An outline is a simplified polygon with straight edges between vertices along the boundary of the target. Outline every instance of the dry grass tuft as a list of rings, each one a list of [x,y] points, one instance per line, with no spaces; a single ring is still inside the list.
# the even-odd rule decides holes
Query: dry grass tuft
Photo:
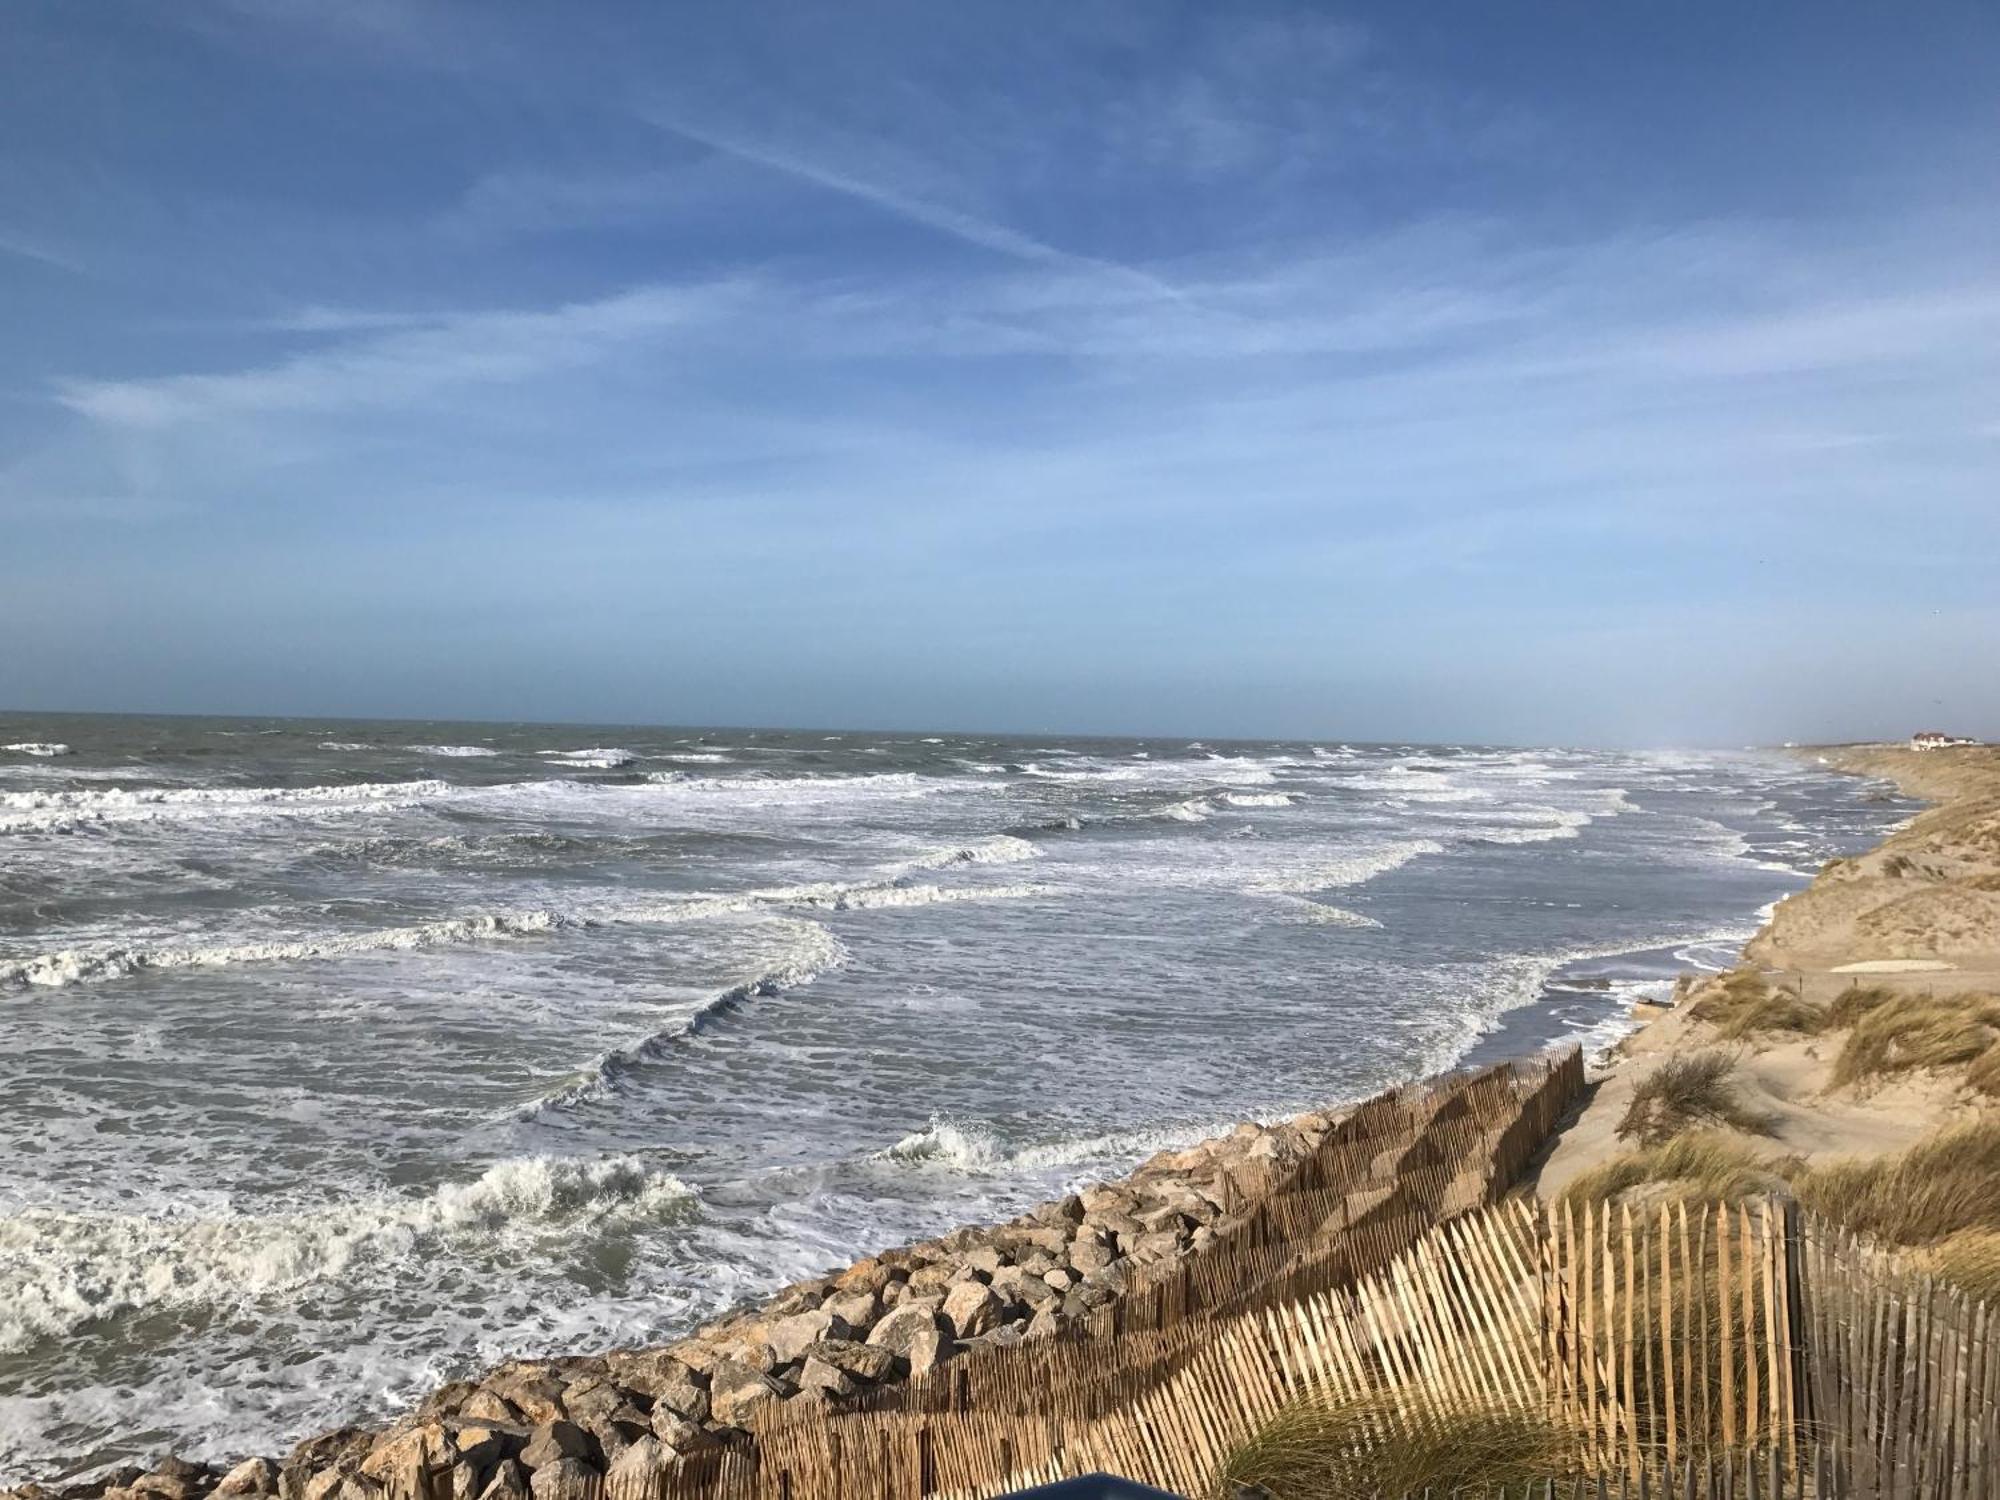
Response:
[[[1856,1022],[1834,1065],[1831,1082],[1837,1087],[1877,1081],[1908,1072],[1968,1064],[1978,1059],[2000,1039],[2000,1002],[1988,995],[1905,997],[1870,1009]]]
[[[1965,1083],[1974,1091],[1992,1098],[2000,1098],[2000,1044],[1991,1047],[1971,1064],[1967,1071]]]
[[[1945,1129],[1896,1156],[1834,1162],[1796,1169],[1792,1178],[1799,1201],[1825,1217],[1894,1244],[1909,1246],[1934,1245],[1968,1230],[2000,1231],[2000,1117],[1982,1117]]]
[[[1826,1013],[1826,1024],[1829,1029],[1848,1029],[1878,1007],[1896,998],[1896,992],[1888,987],[1879,985],[1865,987],[1852,984],[1836,998]]]
[[[1224,1496],[1263,1494],[1274,1500],[1364,1500],[1469,1490],[1485,1493],[1537,1481],[1574,1467],[1584,1449],[1585,1435],[1542,1416],[1502,1410],[1471,1410],[1445,1417],[1404,1417],[1386,1400],[1333,1402],[1304,1399],[1284,1409],[1225,1458],[1215,1489]]]
[[[1636,1139],[1644,1146],[1656,1146],[1695,1126],[1725,1126],[1755,1134],[1769,1134],[1770,1122],[1739,1104],[1730,1078],[1735,1066],[1734,1059],[1716,1051],[1671,1058],[1655,1068],[1638,1083],[1616,1132],[1620,1139]]]
[[[1615,1200],[1642,1187],[1658,1186],[1660,1197],[1697,1203],[1733,1202],[1785,1191],[1785,1178],[1797,1166],[1794,1158],[1768,1158],[1739,1140],[1716,1131],[1691,1131],[1676,1136],[1662,1144],[1619,1155],[1576,1177],[1563,1192],[1563,1199],[1577,1206],[1590,1202]]]
[[[1929,1268],[1943,1279],[1952,1283],[1976,1299],[1984,1301],[2000,1301],[2000,1230],[1965,1230],[1941,1242],[1926,1258]]]
[[[1818,1032],[1824,1023],[1824,1013],[1783,989],[1772,987],[1758,971],[1742,967],[1718,978],[1691,1008],[1691,1014],[1717,1027],[1720,1038],[1733,1041],[1759,1033],[1780,1032],[1811,1034]]]

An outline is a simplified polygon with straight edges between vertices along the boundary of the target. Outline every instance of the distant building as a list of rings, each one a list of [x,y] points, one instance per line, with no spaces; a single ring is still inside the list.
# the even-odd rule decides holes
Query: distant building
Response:
[[[1912,750],[1925,751],[1951,747],[1972,745],[1979,742],[1971,738],[1950,735],[1937,731],[1922,731],[1912,736],[1910,743]]]

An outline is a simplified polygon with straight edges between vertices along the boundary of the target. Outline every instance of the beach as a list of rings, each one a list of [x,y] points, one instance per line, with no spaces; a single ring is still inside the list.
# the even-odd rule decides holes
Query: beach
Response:
[[[1639,756],[1451,747],[1113,742],[285,724],[73,724],[25,728],[17,740],[73,753],[20,757],[4,804],[21,879],[59,891],[87,860],[97,906],[38,898],[41,927],[13,944],[11,1005],[48,1035],[23,1051],[52,1099],[108,1065],[137,1070],[162,1105],[136,1137],[58,1158],[104,1175],[55,1181],[33,1151],[16,1161],[6,1261],[29,1319],[0,1360],[0,1433],[39,1479],[127,1477],[166,1450],[200,1464],[197,1492],[252,1454],[251,1485],[353,1473],[388,1423],[501,1370],[515,1415],[597,1414],[597,1458],[638,1412],[656,1440],[699,1445],[726,1437],[743,1402],[806,1390],[805,1343],[858,1346],[810,1375],[822,1396],[893,1376],[978,1338],[1048,1336],[1117,1296],[1120,1279],[1206,1244],[1235,1211],[1215,1176],[1277,1171],[1355,1103],[1398,1081],[1572,1041],[1599,1051],[1687,971],[1728,967],[1765,908],[1831,854],[1863,850],[1911,809],[1872,786],[1779,756]],[[876,1337],[885,1285],[802,1307],[721,1405],[696,1367],[676,1427],[595,1351],[639,1350],[656,1380],[671,1349],[748,1303],[772,1309],[834,1265],[907,1244],[939,1246],[922,1272],[935,1320]],[[975,1222],[1035,1235],[986,1268]],[[259,908],[215,887],[250,865]],[[291,1062],[260,1050],[275,1025]],[[118,1210],[151,1183],[155,1206]]]

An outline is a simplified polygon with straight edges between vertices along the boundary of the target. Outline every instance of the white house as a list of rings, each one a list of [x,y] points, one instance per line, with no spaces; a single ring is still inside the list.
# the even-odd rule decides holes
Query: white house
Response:
[[[1965,737],[1948,735],[1938,731],[1922,731],[1912,736],[1910,743],[1912,750],[1925,751],[1957,746],[1964,746],[1976,744],[1976,740]]]

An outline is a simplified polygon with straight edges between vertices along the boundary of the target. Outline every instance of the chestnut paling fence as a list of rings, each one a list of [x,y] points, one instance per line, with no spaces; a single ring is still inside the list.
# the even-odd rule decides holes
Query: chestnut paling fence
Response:
[[[1550,1207],[1503,1195],[1583,1086],[1575,1053],[1531,1067],[1511,1067],[1372,1100],[1200,1255],[1147,1268],[1123,1298],[1058,1339],[974,1351],[925,1376],[834,1407],[793,1401],[768,1408],[745,1444],[689,1458],[663,1475],[590,1482],[577,1500],[815,1500],[998,1495],[1048,1479],[1106,1470],[1196,1498],[1217,1494],[1228,1456],[1274,1417],[1300,1403],[1340,1404],[1369,1414],[1362,1447],[1469,1412],[1524,1412],[1573,1437],[1568,1461],[1528,1491],[1542,1496],[1663,1492],[1719,1500],[1788,1493],[1921,1500],[2000,1500],[2000,1368],[1987,1307],[1906,1268],[1900,1259],[1783,1203],[1629,1209]],[[449,1491],[449,1475],[410,1473],[400,1489],[429,1496]]]

